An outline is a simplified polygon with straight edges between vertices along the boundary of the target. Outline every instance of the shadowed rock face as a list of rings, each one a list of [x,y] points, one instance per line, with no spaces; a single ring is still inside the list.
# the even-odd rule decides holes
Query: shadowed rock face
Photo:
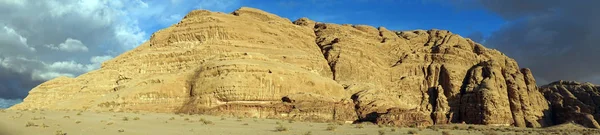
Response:
[[[540,127],[555,123],[547,122],[549,106],[543,95],[539,92],[530,70],[519,68],[514,60],[495,50],[488,49],[477,43],[445,30],[390,31],[384,28],[360,25],[344,25],[320,23],[304,18],[292,22],[287,19],[256,9],[241,8],[230,14],[218,13],[201,10],[192,11],[179,23],[154,33],[148,42],[103,64],[101,69],[84,74],[76,78],[57,78],[44,83],[33,89],[23,103],[16,105],[10,109],[30,109],[34,108],[115,111],[141,111],[253,116],[267,118],[286,118],[316,121],[364,121],[401,126],[426,126],[435,124],[462,123],[494,125],[510,125],[522,127]]]
[[[541,86],[541,91],[544,92],[546,98],[550,103],[550,110],[549,112],[551,116],[550,122],[553,124],[558,124],[570,122],[577,123],[590,128],[600,128],[598,121],[600,121],[600,87],[589,83],[580,83],[572,81],[564,81],[560,81],[554,82],[547,85]]]

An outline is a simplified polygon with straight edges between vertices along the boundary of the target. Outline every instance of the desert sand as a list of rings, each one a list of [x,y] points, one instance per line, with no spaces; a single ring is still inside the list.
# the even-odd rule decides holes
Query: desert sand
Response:
[[[533,128],[501,127],[477,125],[459,124],[440,125],[418,128],[405,128],[386,126],[380,126],[368,123],[354,124],[340,122],[322,123],[315,123],[273,119],[230,117],[226,116],[194,115],[136,112],[138,113],[108,112],[64,111],[32,110],[25,111],[13,110],[0,110],[0,135],[58,135],[62,134],[75,135],[107,135],[111,134],[142,135],[152,134],[157,135],[227,135],[231,134],[244,135],[316,135],[328,135],[332,134],[349,135],[372,135],[383,134],[387,135],[406,134],[438,134],[469,135],[484,134],[488,135],[515,134],[599,134],[598,129],[591,129],[569,124],[545,128]]]

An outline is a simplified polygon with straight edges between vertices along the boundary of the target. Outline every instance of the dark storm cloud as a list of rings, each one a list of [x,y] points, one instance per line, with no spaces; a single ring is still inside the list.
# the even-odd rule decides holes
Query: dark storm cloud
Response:
[[[0,83],[0,95],[2,95],[2,98],[9,99],[18,99],[23,98],[27,95],[28,91],[24,91],[23,89],[30,89],[36,86],[42,82],[40,81],[32,81],[30,75],[26,73],[23,73],[15,72],[9,69],[0,66]],[[1,109],[3,107],[1,106],[0,106]]]
[[[600,68],[600,63],[598,62],[600,58],[600,19],[600,8],[595,7],[600,5],[600,1],[596,0],[574,0],[570,1],[562,0],[479,0],[472,3],[482,6],[505,19],[508,23],[496,32],[492,33],[485,43],[488,46],[499,50],[518,61],[521,67],[526,67],[531,68],[539,83],[538,85],[542,85],[550,81],[563,80],[589,81],[593,83],[599,84]]]
[[[26,96],[29,90],[47,80],[60,76],[66,76],[73,77],[99,67],[100,63],[116,55],[110,52],[121,52],[142,41],[143,32],[135,31],[134,23],[116,21],[125,15],[124,14],[127,9],[119,8],[118,5],[129,4],[133,7],[139,7],[133,2],[80,1],[72,0],[47,0],[43,1],[29,0],[0,0],[0,108],[13,104]]]
[[[469,38],[474,41],[480,43],[482,43],[484,41],[484,37],[483,33],[479,31],[476,31],[472,33],[467,36],[467,38]]]

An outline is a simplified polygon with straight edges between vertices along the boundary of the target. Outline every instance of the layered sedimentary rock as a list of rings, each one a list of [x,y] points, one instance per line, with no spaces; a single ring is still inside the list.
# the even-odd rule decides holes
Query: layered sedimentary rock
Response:
[[[294,116],[303,117],[354,119],[354,113],[344,113],[340,116],[334,115],[338,108],[323,105],[333,105],[342,108],[352,108],[352,105],[342,86],[330,79],[332,75],[325,60],[314,42],[315,36],[313,30],[293,24],[287,19],[255,9],[242,8],[230,14],[219,13],[202,10],[191,11],[181,22],[153,34],[149,41],[132,50],[104,63],[100,69],[74,78],[58,78],[44,83],[33,89],[23,103],[12,107],[18,109],[37,108],[60,109],[126,110],[137,110],[159,112],[194,112],[231,114],[264,117]],[[282,103],[282,98],[287,96],[293,97],[323,97],[287,104]],[[307,102],[314,103],[314,106],[307,106]]]
[[[554,82],[547,85],[541,86],[541,90],[550,103],[550,110],[547,112],[551,115],[549,121],[553,124],[559,124],[571,122],[580,124],[587,127],[594,128],[600,128],[598,121],[600,121],[600,86],[595,85],[588,83],[582,83],[571,81],[564,81],[560,81]]]
[[[120,111],[140,111],[212,114],[301,119],[317,121],[333,120],[364,121],[401,126],[426,126],[435,124],[460,123],[538,127],[547,125],[544,112],[549,109],[547,102],[539,91],[529,69],[521,69],[514,60],[495,50],[488,49],[477,43],[445,30],[390,31],[383,27],[378,28],[362,25],[343,25],[314,22],[307,18],[302,18],[293,22],[275,15],[251,8],[242,8],[229,14],[211,12],[203,10],[192,11],[181,22],[153,34],[149,41],[132,50],[104,63],[101,69],[84,74],[76,78],[62,77],[48,81],[33,89],[25,100],[10,109],[28,109],[33,108]]]
[[[534,79],[528,69],[520,69],[514,60],[495,50],[488,49],[470,40],[444,30],[421,30],[397,32],[391,31],[381,27],[377,28],[361,25],[343,25],[319,23],[315,25],[316,40],[329,64],[333,73],[333,78],[354,95],[353,99],[358,108],[357,112],[359,119],[378,122],[382,124],[389,123],[398,125],[397,120],[404,124],[427,125],[455,122],[463,122],[477,124],[491,124],[539,127],[543,125],[540,119],[545,115],[541,112],[548,108],[542,95],[537,90]]]

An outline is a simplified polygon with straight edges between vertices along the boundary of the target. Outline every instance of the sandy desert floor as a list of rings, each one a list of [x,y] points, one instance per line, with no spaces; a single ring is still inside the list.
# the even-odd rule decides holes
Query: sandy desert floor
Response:
[[[335,134],[346,135],[395,135],[400,134],[443,135],[468,135],[483,134],[487,135],[540,134],[600,134],[598,129],[586,129],[570,124],[547,128],[527,128],[497,127],[476,125],[456,124],[423,128],[404,128],[380,126],[368,123],[358,124],[330,123],[315,123],[284,120],[252,118],[244,118],[201,115],[185,115],[154,113],[125,113],[103,112],[57,111],[31,110],[27,111],[9,110],[0,110],[0,135],[111,135],[115,134],[132,135],[227,135],[231,134],[248,135],[327,135]]]

